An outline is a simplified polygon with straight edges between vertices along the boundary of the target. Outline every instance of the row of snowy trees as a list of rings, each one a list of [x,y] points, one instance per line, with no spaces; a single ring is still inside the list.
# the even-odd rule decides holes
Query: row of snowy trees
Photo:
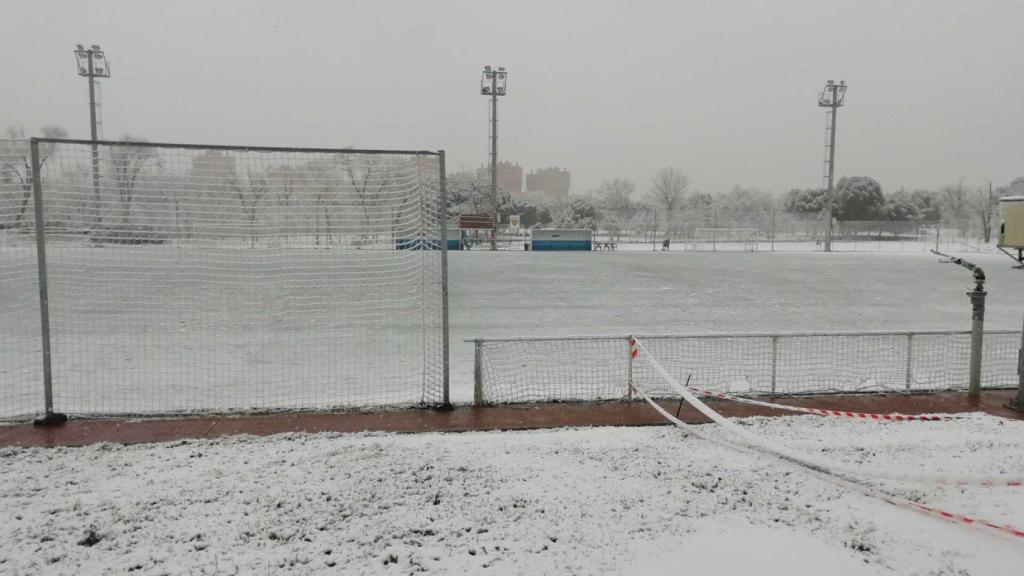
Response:
[[[618,178],[608,180],[585,194],[558,201],[541,201],[513,198],[507,191],[499,190],[498,198],[492,198],[488,184],[469,172],[454,174],[447,180],[454,213],[499,213],[504,221],[509,214],[520,214],[521,225],[526,227],[541,226],[590,228],[616,234],[628,233],[650,235],[656,232],[689,235],[697,228],[757,228],[763,232],[795,227],[795,223],[822,220],[825,214],[826,192],[820,189],[795,189],[781,195],[738,186],[726,192],[715,194],[694,190],[687,175],[676,167],[667,167],[654,174],[646,190],[641,192],[634,181]],[[998,199],[1003,196],[1024,194],[1024,178],[1019,178],[1005,186],[971,188],[960,182],[932,190],[897,190],[885,193],[878,181],[869,177],[843,177],[837,182],[833,202],[833,216],[838,222],[880,221],[914,223],[955,227],[964,235],[975,234],[989,241],[998,216]]]
[[[350,230],[362,239],[413,234],[421,199],[418,186],[430,186],[437,178],[417,179],[416,175],[430,168],[406,166],[410,160],[345,154],[278,157],[210,150],[188,154],[146,146],[143,140],[125,136],[122,141],[136,144],[102,149],[99,187],[93,187],[89,149],[80,147],[76,156],[61,155],[62,150],[49,144],[40,148],[44,176],[58,192],[47,197],[53,220],[74,230],[103,230],[107,239],[144,235],[190,237],[204,233],[246,234],[252,238],[270,234],[306,233],[328,242]],[[752,188],[735,187],[727,192],[714,194],[693,190],[688,176],[675,166],[657,170],[643,193],[632,180],[615,178],[580,196],[549,202],[516,198],[502,189],[494,199],[487,182],[466,171],[448,177],[449,204],[452,214],[499,214],[503,222],[512,214],[519,215],[522,226],[582,227],[618,234],[691,233],[699,227],[778,229],[780,221],[823,219],[826,193],[819,189],[794,189],[780,196]],[[999,197],[1024,193],[1024,177],[1001,187],[971,188],[960,182],[933,190],[896,190],[885,194],[877,180],[869,177],[843,177],[837,182],[832,215],[840,222],[875,220],[940,223],[990,239],[997,216]],[[29,225],[31,214],[31,168],[23,132],[10,129],[0,148],[0,229]],[[61,127],[44,127],[43,136],[59,138],[68,135]]]
[[[254,245],[260,237],[309,236],[318,244],[340,241],[362,243],[381,241],[391,244],[397,238],[416,238],[426,229],[438,228],[439,207],[436,200],[437,162],[433,157],[372,155],[349,153],[268,153],[239,150],[189,150],[148,146],[144,141],[126,135],[121,146],[100,146],[98,180],[94,186],[91,149],[88,145],[48,145],[40,148],[47,229],[87,235],[95,242],[157,243],[172,238],[245,238]],[[31,165],[27,141],[7,139],[0,150],[0,228],[27,227],[31,221]]]
[[[958,229],[963,236],[975,233],[989,243],[998,214],[998,201],[1000,197],[1024,194],[1024,178],[1017,178],[1007,185],[995,188],[990,184],[973,188],[966,186],[963,181],[933,190],[897,190],[886,194],[879,183],[871,177],[846,177],[838,180],[833,201],[833,216],[840,221],[874,220],[939,222]],[[798,215],[817,215],[826,211],[826,191],[814,189],[790,190],[783,198],[783,206],[786,211]]]

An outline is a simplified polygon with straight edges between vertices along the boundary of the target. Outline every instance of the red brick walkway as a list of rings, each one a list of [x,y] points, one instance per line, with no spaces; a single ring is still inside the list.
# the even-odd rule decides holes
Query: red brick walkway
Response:
[[[187,438],[207,438],[238,434],[267,435],[290,432],[349,432],[372,431],[397,432],[451,432],[497,430],[516,430],[578,426],[631,426],[665,424],[665,420],[644,402],[605,402],[601,403],[562,403],[483,407],[461,407],[446,411],[417,409],[363,413],[293,413],[255,416],[224,416],[136,420],[73,420],[56,427],[36,427],[29,425],[0,426],[0,446],[78,446],[104,442],[127,444],[168,441]],[[919,395],[884,394],[790,398],[780,401],[792,405],[862,412],[918,414],[981,411],[1004,417],[1024,419],[1024,415],[1004,408],[1003,404],[1015,395],[1015,391],[986,391],[979,400],[972,401],[964,393],[942,393]],[[712,401],[716,410],[729,417],[789,415],[793,413],[722,401]],[[688,405],[681,409],[680,418],[689,423],[702,423],[708,421]],[[664,402],[663,406],[675,413],[678,402]]]

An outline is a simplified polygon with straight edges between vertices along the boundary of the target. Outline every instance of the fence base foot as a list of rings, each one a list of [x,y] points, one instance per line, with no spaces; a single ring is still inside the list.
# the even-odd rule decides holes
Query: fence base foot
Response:
[[[34,426],[44,427],[61,425],[67,422],[68,418],[66,414],[60,413],[49,413],[42,417],[38,418],[33,421]]]
[[[1017,397],[1004,403],[1003,405],[1004,407],[1017,412],[1024,412],[1024,401],[1021,401],[1021,397]]]

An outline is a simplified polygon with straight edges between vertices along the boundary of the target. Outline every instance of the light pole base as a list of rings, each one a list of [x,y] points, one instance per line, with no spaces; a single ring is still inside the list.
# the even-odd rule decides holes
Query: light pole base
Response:
[[[68,418],[66,414],[60,413],[48,413],[42,417],[38,418],[33,421],[33,425],[39,427],[59,426],[67,422]]]
[[[1018,397],[1008,401],[1003,404],[1004,407],[1014,411],[1024,413],[1024,401],[1018,395]]]

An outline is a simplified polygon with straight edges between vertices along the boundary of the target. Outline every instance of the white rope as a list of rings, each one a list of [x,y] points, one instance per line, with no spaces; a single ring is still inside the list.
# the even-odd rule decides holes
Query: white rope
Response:
[[[826,460],[797,452],[784,447],[778,446],[750,433],[713,410],[670,375],[649,353],[641,341],[634,339],[640,352],[644,354],[659,374],[691,405],[714,422],[743,439],[751,445],[770,452],[778,456],[824,472],[865,478],[873,478],[906,482],[906,481],[950,485],[1003,486],[1021,486],[1024,482],[1018,477],[1003,475],[936,474],[916,472],[906,472],[894,473],[882,470],[872,470],[833,463]]]
[[[900,508],[941,520],[977,529],[987,534],[1005,537],[1012,537],[1019,542],[1024,538],[1024,531],[1007,524],[1002,525],[985,519],[974,518],[928,506],[903,498],[885,493],[852,479],[848,479],[836,471],[820,468],[809,463],[793,459],[767,450],[767,455],[776,457],[785,465],[793,466],[820,479],[880,500]],[[644,400],[670,422],[689,434],[708,441],[755,457],[766,454],[745,445],[728,440],[707,435],[699,431],[697,426],[688,425],[671,414],[649,397],[641,388],[634,385],[633,389],[640,398]]]

